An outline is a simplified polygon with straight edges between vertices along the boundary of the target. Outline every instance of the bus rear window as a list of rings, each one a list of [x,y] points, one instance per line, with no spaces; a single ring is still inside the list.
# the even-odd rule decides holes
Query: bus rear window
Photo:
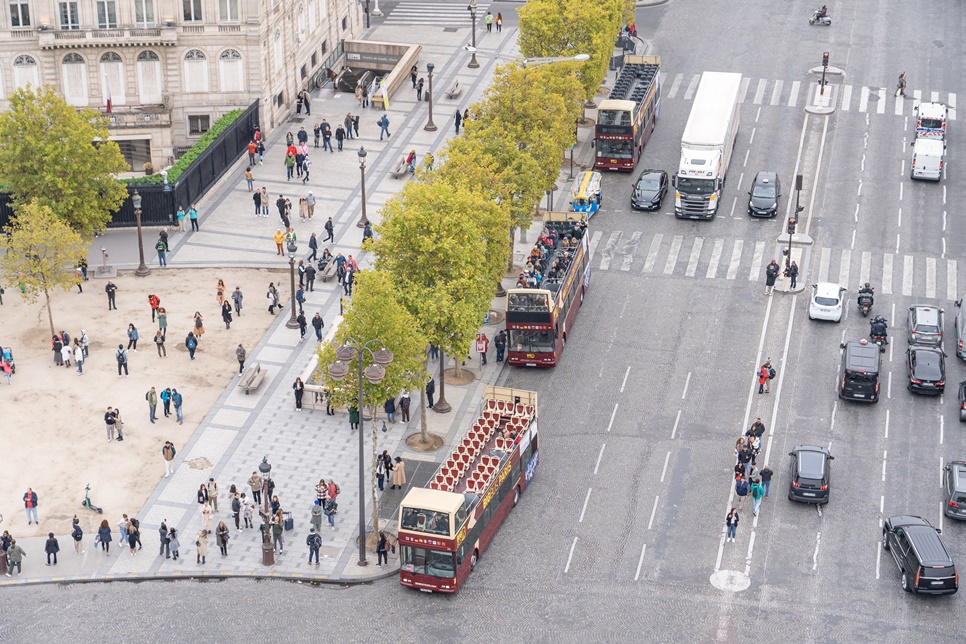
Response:
[[[877,382],[877,374],[873,374],[853,371],[846,372],[846,377],[848,381],[858,383],[867,383],[871,384]]]

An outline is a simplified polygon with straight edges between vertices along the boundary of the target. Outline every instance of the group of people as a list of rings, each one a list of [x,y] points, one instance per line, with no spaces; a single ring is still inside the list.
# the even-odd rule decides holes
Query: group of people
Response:
[[[82,329],[81,334],[72,339],[68,332],[62,331],[52,336],[51,345],[55,365],[70,368],[72,358],[77,368],[78,375],[83,375],[83,365],[89,351],[89,339],[86,330]],[[5,352],[10,349],[3,349],[4,374],[7,375],[7,364],[13,372],[12,354],[9,359]]]
[[[573,224],[568,224],[558,232],[556,227],[545,227],[539,236],[537,241],[516,284],[516,288],[539,288],[546,283],[559,283],[563,280],[586,229],[586,222],[577,222]]]
[[[730,508],[726,518],[726,541],[735,542],[737,527],[745,498],[751,496],[753,505],[753,514],[757,516],[763,498],[768,496],[773,472],[766,463],[762,469],[757,470],[757,461],[760,454],[762,436],[765,432],[765,426],[759,416],[741,438],[737,439],[734,453],[736,460],[734,471],[734,487],[738,500],[737,507]]]

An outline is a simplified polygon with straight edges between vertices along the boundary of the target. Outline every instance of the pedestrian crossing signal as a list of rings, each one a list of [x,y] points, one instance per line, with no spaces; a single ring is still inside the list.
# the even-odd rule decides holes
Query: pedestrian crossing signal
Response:
[[[787,231],[789,235],[794,235],[796,231],[796,227],[797,223],[796,219],[790,218],[788,222],[788,226]]]
[[[822,63],[824,67],[828,67],[829,63],[829,52],[823,52],[823,61]]]

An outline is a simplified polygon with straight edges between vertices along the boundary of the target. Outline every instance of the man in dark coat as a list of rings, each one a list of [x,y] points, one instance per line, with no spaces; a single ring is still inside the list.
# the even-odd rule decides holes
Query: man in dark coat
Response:
[[[772,259],[766,268],[766,287],[765,294],[771,294],[780,269],[775,259]]]
[[[435,380],[431,378],[427,384],[425,390],[426,395],[428,400],[428,405],[431,410],[434,406],[434,402],[433,398],[435,393]]]

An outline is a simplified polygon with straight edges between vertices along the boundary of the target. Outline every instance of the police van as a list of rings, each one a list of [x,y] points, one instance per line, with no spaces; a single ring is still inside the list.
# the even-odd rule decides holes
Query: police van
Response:
[[[948,115],[948,111],[946,105],[940,102],[922,102],[916,109],[916,138],[935,138],[940,140],[944,140],[946,131],[946,124]]]

